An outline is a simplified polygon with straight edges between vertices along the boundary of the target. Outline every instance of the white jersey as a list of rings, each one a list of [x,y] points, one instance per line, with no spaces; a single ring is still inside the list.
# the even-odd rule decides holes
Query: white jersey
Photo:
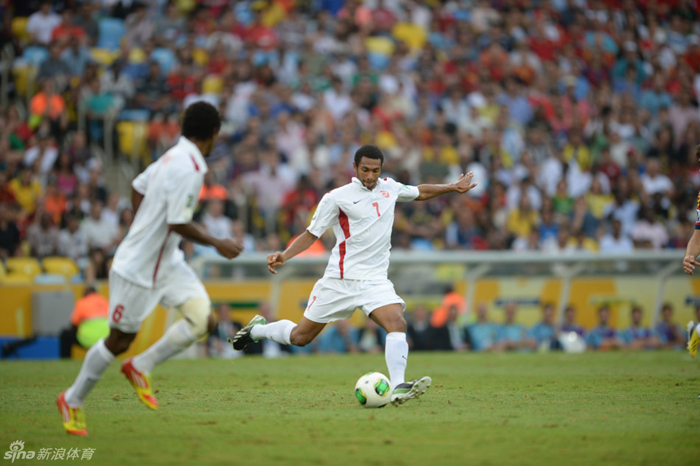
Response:
[[[130,229],[115,253],[112,270],[128,281],[147,288],[154,288],[168,276],[174,265],[184,261],[184,256],[178,247],[182,237],[169,229],[169,225],[184,224],[191,222],[207,168],[206,162],[196,145],[184,137],[180,137],[178,143],[152,164],[133,181],[132,185],[135,190],[144,196]]]
[[[387,178],[379,179],[373,191],[366,188],[359,179],[353,177],[352,182],[326,194],[322,199],[307,230],[316,237],[320,237],[329,227],[333,228],[337,241],[330,258],[324,277],[360,280],[387,279],[395,205],[397,201],[412,201],[420,195],[417,187],[404,185]]]

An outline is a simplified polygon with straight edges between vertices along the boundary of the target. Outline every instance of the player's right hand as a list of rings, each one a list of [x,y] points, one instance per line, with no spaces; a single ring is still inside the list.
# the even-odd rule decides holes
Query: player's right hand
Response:
[[[700,267],[700,263],[696,261],[695,257],[691,255],[686,255],[683,260],[683,269],[685,273],[689,275],[693,275],[693,270],[694,272],[695,267]]]
[[[215,246],[220,255],[228,259],[232,259],[238,256],[243,250],[242,245],[237,241],[233,239],[220,239]]]
[[[267,260],[268,268],[271,273],[275,274],[278,272],[274,269],[281,266],[285,263],[285,260],[282,252],[276,252],[268,255]]]

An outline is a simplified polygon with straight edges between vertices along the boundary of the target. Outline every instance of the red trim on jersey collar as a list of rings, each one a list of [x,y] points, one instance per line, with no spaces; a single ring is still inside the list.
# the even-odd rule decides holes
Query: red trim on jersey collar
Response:
[[[344,263],[346,252],[346,242],[351,236],[349,225],[349,221],[347,216],[345,212],[341,209],[339,209],[339,223],[346,239],[339,244],[339,251],[340,257],[339,261],[340,277],[342,280],[344,277]]]

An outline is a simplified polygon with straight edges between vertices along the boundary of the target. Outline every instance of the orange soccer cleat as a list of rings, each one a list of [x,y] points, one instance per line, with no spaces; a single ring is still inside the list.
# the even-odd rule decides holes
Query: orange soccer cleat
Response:
[[[70,434],[82,436],[87,436],[88,434],[86,427],[85,415],[82,407],[72,408],[68,406],[65,400],[65,390],[57,398],[56,403],[58,408],[61,413],[65,430]]]
[[[140,372],[133,367],[132,360],[134,358],[129,358],[121,365],[121,371],[129,381],[135,390],[139,399],[149,408],[153,410],[158,409],[158,403],[152,392],[150,380],[149,376]]]

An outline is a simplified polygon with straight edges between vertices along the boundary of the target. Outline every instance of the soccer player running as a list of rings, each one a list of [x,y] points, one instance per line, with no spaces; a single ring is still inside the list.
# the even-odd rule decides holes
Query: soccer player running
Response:
[[[391,401],[395,406],[422,395],[433,382],[429,376],[405,383],[408,348],[406,337],[407,325],[403,315],[406,306],[387,277],[391,247],[390,243],[396,202],[429,199],[452,192],[465,193],[477,185],[471,184],[472,174],[463,175],[454,184],[406,186],[388,178],[380,179],[384,156],[376,146],[364,145],[355,153],[353,166],[357,175],[350,183],[326,194],[320,202],[309,227],[283,252],[275,252],[267,257],[269,271],[277,274],[277,268],[312,245],[331,226],[337,239],[324,275],[313,287],[304,315],[298,325],[286,319],[268,325],[261,316],[254,317],[248,325],[233,337],[233,347],[239,351],[250,343],[265,338],[287,345],[305,346],[314,340],[327,323],[350,318],[357,306],[388,333],[385,348],[385,357],[393,389]]]
[[[157,409],[158,405],[153,393],[149,376],[154,367],[182,351],[214,328],[215,324],[206,290],[186,261],[178,246],[183,237],[199,243],[214,246],[222,256],[232,260],[243,248],[233,239],[215,239],[191,220],[207,168],[204,157],[209,155],[217,138],[221,123],[219,112],[210,104],[199,102],[191,105],[184,112],[180,139],[175,145],[137,177],[132,184],[132,201],[135,213],[133,224],[116,252],[109,278],[110,293],[109,336],[95,344],[87,353],[81,369],[73,385],[58,396],[57,402],[67,433],[78,435],[88,435],[82,403],[115,357],[128,349],[143,322],[160,301],[165,307],[174,306],[185,318],[169,327],[164,336],[141,354],[124,362],[121,370],[134,388],[140,400],[150,409]]]
[[[692,275],[696,267],[700,266],[700,264],[697,260],[698,255],[700,255],[700,195],[699,193],[696,207],[697,211],[697,216],[694,233],[689,241],[683,261],[683,269],[686,274]],[[688,340],[687,348],[690,354],[693,358],[696,356],[700,342],[700,322],[690,321],[687,326]],[[700,145],[695,147],[696,158],[700,165]]]

